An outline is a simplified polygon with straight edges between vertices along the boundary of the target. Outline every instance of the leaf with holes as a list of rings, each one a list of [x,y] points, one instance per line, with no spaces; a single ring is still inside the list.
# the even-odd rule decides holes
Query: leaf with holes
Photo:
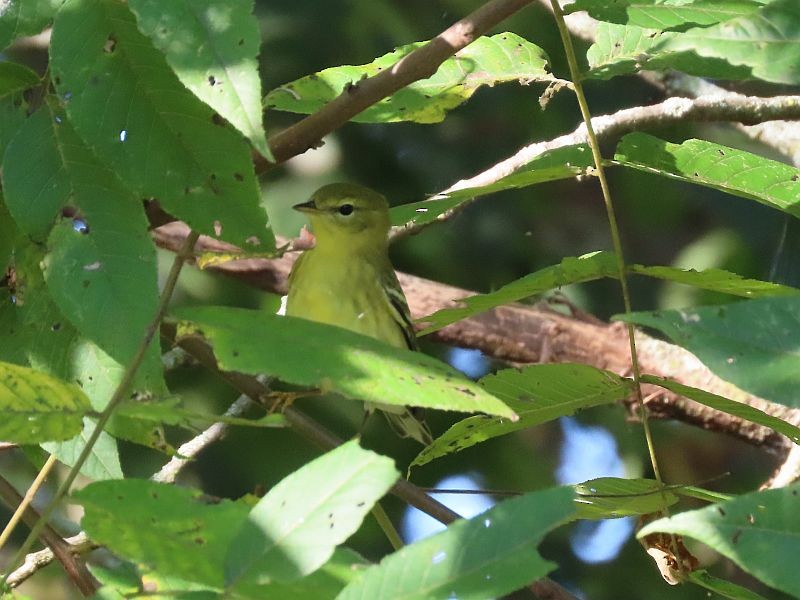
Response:
[[[391,488],[399,476],[391,459],[363,449],[354,439],[314,460],[281,481],[252,509],[247,519],[234,537],[225,561],[226,587],[235,590],[238,582],[248,580],[263,583],[294,580],[313,572],[327,562],[336,547],[352,535],[375,503]]]
[[[254,0],[178,0],[166,3],[159,0],[130,0],[129,5],[136,16],[140,30],[152,40],[155,46],[165,54],[167,61],[183,84],[249,139],[261,154],[271,159],[262,123],[261,90],[257,59],[261,39],[258,22],[252,13]]]
[[[213,347],[220,369],[257,375],[266,373],[292,384],[318,387],[352,399],[386,404],[419,406],[438,409],[492,414],[511,419],[516,418],[513,411],[499,400],[443,362],[421,353],[398,348],[348,330],[299,318],[277,316],[263,311],[221,307],[195,307],[176,310],[175,315],[184,321],[179,330],[179,336],[202,334]]]
[[[731,500],[697,510],[680,513],[668,518],[663,518],[648,524],[637,533],[639,539],[656,532],[680,534],[698,540],[730,559],[745,571],[767,584],[794,596],[800,595],[800,582],[795,561],[786,558],[795,556],[800,536],[800,485],[795,484],[785,488],[761,491],[743,495]]]
[[[699,184],[758,202],[800,218],[800,169],[744,151],[697,139],[689,140],[679,144],[674,144],[643,133],[633,133],[624,137],[617,147],[615,161],[625,166],[675,179]]]
[[[484,416],[469,417],[455,424],[417,455],[410,466],[419,466],[446,455],[457,452],[487,440],[544,423],[586,408],[612,403],[623,399],[633,392],[633,383],[612,373],[581,364],[562,363],[533,365],[518,369],[505,369],[481,379],[480,383],[483,388],[506,403],[520,418],[515,422],[503,418]]]
[[[406,598],[460,598],[471,599],[500,597],[542,577],[555,568],[555,564],[545,560],[536,550],[545,534],[574,517],[573,490],[569,486],[531,493],[504,502],[469,520],[458,520],[442,532],[403,548],[368,569],[337,596],[337,600],[384,600]]]
[[[391,96],[369,107],[352,119],[357,122],[378,123],[409,121],[420,123],[437,123],[444,119],[447,112],[468,100],[479,87],[505,82],[517,81],[525,85],[537,81],[552,81],[546,55],[542,49],[513,33],[508,32],[489,37],[480,37],[440,65],[436,73],[430,78],[411,83]],[[401,47],[365,65],[332,67],[274,89],[266,95],[265,104],[268,109],[308,114],[313,113],[364,78],[373,76],[386,69],[391,69],[394,64],[427,42],[420,42]]]
[[[0,426],[0,440],[21,444],[28,444],[54,440],[66,440],[78,434],[81,429],[82,418],[91,408],[90,402],[77,386],[26,367],[0,362],[0,406],[3,416]]]
[[[616,314],[615,319],[628,321],[659,330],[674,342],[690,351],[720,377],[747,391],[766,399],[794,407],[800,407],[797,390],[800,386],[800,297],[762,298],[723,305],[677,310],[632,313],[628,316]],[[742,327],[743,323],[758,324],[751,327]]]
[[[71,0],[59,13],[54,24],[50,54],[52,76],[72,123],[80,136],[139,197],[157,198],[165,210],[190,224],[197,231],[224,239],[238,245],[259,245],[263,251],[274,250],[274,239],[261,206],[249,146],[240,134],[183,86],[162,55],[137,28],[135,19],[126,4],[111,0]]]
[[[73,500],[85,507],[81,525],[93,540],[107,547],[118,556],[187,580],[220,588],[224,585],[223,566],[224,558],[237,530],[247,518],[248,508],[244,503],[208,498],[198,490],[141,480],[130,479],[92,483],[72,495]]]
[[[44,107],[29,119],[14,139],[4,162],[3,179],[8,207],[22,230],[37,238],[47,236],[48,253],[42,264],[49,291],[61,311],[80,332],[94,341],[120,364],[126,364],[132,359],[156,310],[158,296],[155,250],[148,233],[148,224],[140,200],[128,192],[115,177],[83,144],[60,110]],[[162,388],[159,349],[153,344],[140,371],[140,386],[155,390]]]

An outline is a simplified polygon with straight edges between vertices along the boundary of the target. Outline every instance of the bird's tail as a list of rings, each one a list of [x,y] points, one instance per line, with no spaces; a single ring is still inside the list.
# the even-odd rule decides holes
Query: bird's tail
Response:
[[[377,406],[384,415],[392,428],[398,435],[405,438],[409,437],[414,439],[426,446],[433,442],[433,437],[430,430],[425,422],[421,417],[414,414],[414,410],[407,407],[395,405],[378,404]]]

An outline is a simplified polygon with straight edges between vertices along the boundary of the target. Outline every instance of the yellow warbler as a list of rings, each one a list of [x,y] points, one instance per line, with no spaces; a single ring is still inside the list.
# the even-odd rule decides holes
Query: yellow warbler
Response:
[[[309,201],[293,207],[308,215],[316,241],[313,249],[306,250],[296,262],[290,275],[286,314],[337,326],[375,338],[397,347],[417,349],[415,335],[406,300],[388,256],[389,206],[383,195],[357,184],[338,183],[324,186],[315,192]],[[380,408],[397,431],[424,444],[430,443],[432,439],[428,427],[403,406],[380,404]]]

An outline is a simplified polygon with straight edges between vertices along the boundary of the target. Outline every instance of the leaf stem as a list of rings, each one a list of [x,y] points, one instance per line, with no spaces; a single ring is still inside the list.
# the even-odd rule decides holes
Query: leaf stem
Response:
[[[623,299],[625,314],[630,314],[632,310],[623,250],[611,194],[606,176],[598,141],[592,125],[591,115],[582,85],[582,77],[571,38],[564,19],[564,15],[558,0],[550,0],[570,71],[575,93],[581,112],[595,165],[596,174],[600,184],[607,214]],[[643,399],[641,388],[641,373],[636,348],[634,327],[631,322],[626,323],[630,349],[631,366],[640,419],[642,423],[649,455],[655,478],[659,483],[663,483],[657,459],[647,412]]]
[[[124,400],[150,345],[158,330],[176,286],[182,268],[186,260],[192,255],[194,247],[200,234],[192,231],[175,257],[163,289],[155,315],[146,330],[144,336],[112,396],[99,418],[81,453],[65,479],[55,492],[51,501],[43,511],[39,520],[31,529],[29,534],[14,556],[1,583],[0,587],[5,585],[9,575],[20,563],[52,515],[59,502],[68,492],[116,408]]]
[[[389,541],[395,551],[400,550],[404,545],[404,544],[398,532],[380,503],[379,502],[372,506],[371,512],[373,516]]]

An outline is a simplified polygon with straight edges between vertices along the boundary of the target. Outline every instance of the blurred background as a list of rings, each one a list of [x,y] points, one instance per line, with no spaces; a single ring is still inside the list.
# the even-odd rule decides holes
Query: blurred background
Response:
[[[327,138],[325,145],[271,172],[263,182],[263,200],[277,233],[294,237],[305,221],[289,207],[304,200],[320,185],[335,181],[355,181],[382,191],[394,205],[420,200],[511,155],[522,146],[574,130],[580,119],[577,103],[568,91],[559,92],[543,112],[538,101],[544,86],[507,84],[482,90],[440,124],[347,125]],[[453,220],[395,244],[392,257],[398,270],[484,293],[563,258],[611,247],[599,185],[589,180],[556,182],[485,197]],[[768,279],[783,225],[782,216],[755,202],[637,172],[612,169],[609,173],[628,262],[700,268],[721,267],[748,277]],[[426,487],[521,492],[603,476],[651,477],[641,426],[627,422],[622,407],[605,407],[480,445],[414,470],[411,481]],[[264,93],[291,80],[334,65],[366,63],[399,45],[432,37],[481,4],[474,0],[338,0],[327,2],[256,1],[262,34],[261,67]],[[580,597],[594,600],[706,598],[698,587],[668,587],[634,538],[631,520],[565,526],[547,538],[540,551],[560,566],[551,576]],[[318,453],[288,430],[234,429],[186,471],[181,481],[217,496],[234,497],[269,487]],[[773,458],[745,444],[678,423],[656,422],[653,429],[665,479],[672,483],[693,483],[733,494],[754,489],[775,467]],[[186,270],[175,302],[275,308],[280,299],[196,270]],[[634,310],[669,308],[730,301],[725,297],[665,282],[640,278],[631,281]],[[236,397],[236,392],[200,369],[185,368],[170,374],[170,385],[192,408],[222,412]],[[595,115],[658,101],[661,93],[634,77],[586,83],[591,109]],[[557,33],[549,14],[535,3],[491,33],[509,29],[546,49],[557,77],[569,77]],[[605,320],[623,309],[617,282],[602,281],[561,290],[579,307]],[[345,437],[357,430],[363,414],[360,403],[324,399],[303,400],[299,403]],[[651,132],[674,142],[697,136],[766,155],[765,151],[726,126],[689,125]],[[382,419],[372,418],[364,430],[364,445],[396,457],[401,471],[420,449],[412,441],[395,439]],[[501,366],[472,351],[425,343],[424,348],[475,378]],[[389,497],[385,506],[408,541],[435,531],[435,524]],[[129,476],[148,477],[166,460],[153,451],[122,443],[123,467]],[[391,550],[374,522],[369,518],[349,545],[371,560]],[[705,548],[689,546],[713,572],[778,598]],[[505,497],[487,494],[437,496],[464,515],[475,514]],[[38,582],[20,589],[33,598],[71,598],[76,594],[60,585],[44,590]],[[276,132],[300,118],[286,113],[266,113],[267,134]],[[434,433],[442,433],[456,416],[428,414]],[[59,566],[49,567],[50,577],[60,582]],[[28,470],[15,475],[22,481],[31,476]],[[163,254],[164,267],[173,257]]]

